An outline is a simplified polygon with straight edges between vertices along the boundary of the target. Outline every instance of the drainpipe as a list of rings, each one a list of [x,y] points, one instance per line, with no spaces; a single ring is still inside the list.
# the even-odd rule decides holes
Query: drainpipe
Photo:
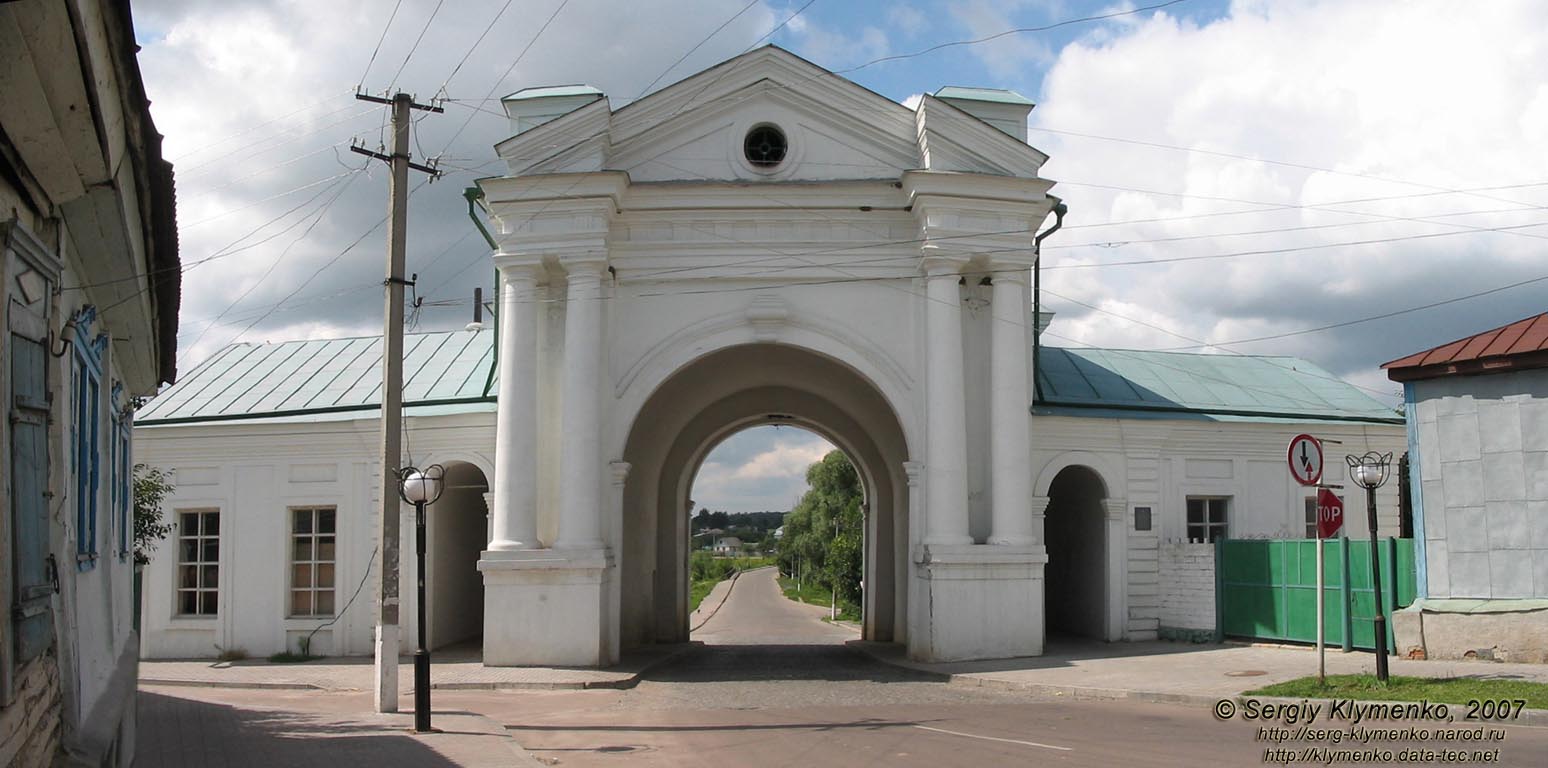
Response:
[[[1056,203],[1052,210],[1055,216],[1055,222],[1052,227],[1035,236],[1034,243],[1033,296],[1033,357],[1034,387],[1033,398],[1035,403],[1039,396],[1038,376],[1040,375],[1040,336],[1041,332],[1040,303],[1040,293],[1041,241],[1060,229],[1068,209],[1066,204],[1061,201]]]
[[[482,191],[476,187],[469,187],[464,190],[463,195],[467,201],[469,217],[492,250],[498,250],[498,245],[477,213],[475,204],[484,197]],[[491,366],[483,390],[483,396],[487,397],[492,387],[493,379],[498,368],[500,344],[500,324],[497,311],[495,313],[494,334]],[[495,306],[498,307],[500,292],[500,280],[498,270],[495,270]]]

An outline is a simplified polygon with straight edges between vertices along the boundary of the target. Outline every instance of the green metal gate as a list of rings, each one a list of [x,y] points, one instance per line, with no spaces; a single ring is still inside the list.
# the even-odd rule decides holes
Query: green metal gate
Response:
[[[1266,640],[1314,643],[1316,639],[1316,540],[1220,540],[1216,541],[1217,622],[1223,635]],[[1368,540],[1339,539],[1324,540],[1324,585],[1322,599],[1325,609],[1324,642],[1347,648],[1374,649],[1375,596],[1370,577]],[[1386,615],[1412,603],[1417,590],[1413,540],[1388,538],[1377,541]],[[1390,617],[1387,624],[1388,648],[1395,648]]]

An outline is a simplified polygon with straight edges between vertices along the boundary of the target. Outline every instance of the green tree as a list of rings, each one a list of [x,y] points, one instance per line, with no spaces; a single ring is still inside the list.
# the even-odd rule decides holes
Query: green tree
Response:
[[[843,452],[834,450],[808,468],[806,478],[810,488],[784,520],[785,531],[778,548],[778,560],[782,570],[793,575],[803,572],[837,593],[839,600],[857,606],[861,598],[860,582],[863,574],[863,491],[857,471]]]
[[[158,542],[166,537],[172,528],[171,524],[162,522],[164,500],[176,489],[168,480],[167,474],[160,469],[137,463],[134,469],[134,560],[137,565],[146,565]]]

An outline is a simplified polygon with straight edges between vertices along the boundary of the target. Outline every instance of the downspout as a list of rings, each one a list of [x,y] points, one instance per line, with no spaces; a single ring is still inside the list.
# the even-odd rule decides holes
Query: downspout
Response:
[[[467,201],[469,217],[492,250],[498,251],[498,244],[476,212],[476,203],[484,197],[482,191],[476,187],[467,187],[463,194]],[[489,394],[495,373],[498,369],[500,344],[500,319],[497,313],[495,313],[494,334],[491,364],[482,393],[486,398]],[[495,273],[494,306],[499,307],[500,283],[498,269]]]
[[[1061,201],[1056,203],[1052,210],[1055,216],[1055,222],[1052,227],[1035,236],[1034,243],[1033,296],[1033,349],[1032,353],[1033,369],[1033,396],[1034,404],[1040,397],[1040,388],[1038,380],[1041,371],[1040,362],[1040,345],[1041,326],[1040,295],[1041,242],[1060,229],[1068,209],[1066,204]]]

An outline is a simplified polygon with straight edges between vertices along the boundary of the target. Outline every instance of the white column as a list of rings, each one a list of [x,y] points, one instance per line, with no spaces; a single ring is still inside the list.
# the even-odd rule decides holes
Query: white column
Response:
[[[926,376],[927,380],[926,533],[924,543],[940,545],[970,544],[967,497],[964,365],[960,293],[958,289],[960,262],[946,259],[928,259],[924,266],[926,273]]]
[[[561,462],[560,469],[561,481],[559,531],[555,547],[565,549],[600,549],[603,545],[601,537],[602,487],[602,463],[600,450],[602,342],[602,294],[601,277],[607,264],[600,258],[564,262],[569,276],[565,318]]]
[[[993,544],[1022,545],[1033,543],[1031,497],[1030,428],[1028,370],[1027,300],[1026,295],[1027,274],[1023,269],[996,273],[992,280],[990,410],[992,527],[989,542]]]
[[[539,547],[536,531],[536,343],[538,304],[534,266],[509,266],[500,269],[501,284],[498,319],[500,330],[498,406],[496,432],[496,460],[489,550],[535,549]]]

